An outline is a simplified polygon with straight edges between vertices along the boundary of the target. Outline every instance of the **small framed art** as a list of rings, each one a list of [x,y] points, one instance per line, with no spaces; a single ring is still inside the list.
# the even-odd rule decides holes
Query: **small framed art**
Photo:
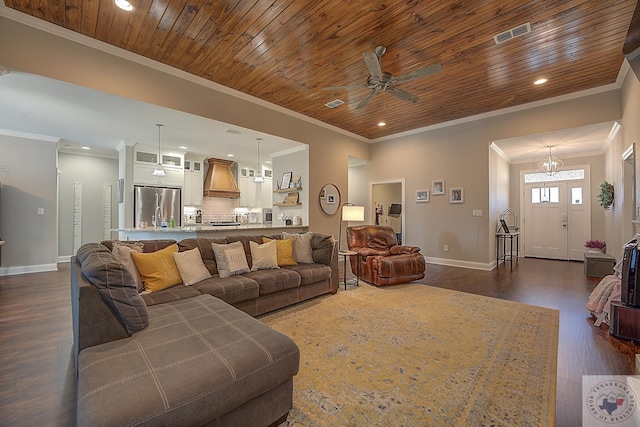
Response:
[[[442,179],[438,179],[440,180],[436,180],[432,181],[432,189],[433,195],[441,195],[445,194],[445,181]]]
[[[455,188],[451,188],[450,191],[450,203],[463,203],[464,201],[464,189],[461,187],[457,187]]]
[[[280,187],[281,189],[285,189],[289,188],[291,181],[292,176],[292,172],[284,172],[282,176],[281,186]]]
[[[416,201],[417,203],[424,202],[429,202],[430,196],[429,198],[430,194],[429,190],[417,190],[416,193]]]

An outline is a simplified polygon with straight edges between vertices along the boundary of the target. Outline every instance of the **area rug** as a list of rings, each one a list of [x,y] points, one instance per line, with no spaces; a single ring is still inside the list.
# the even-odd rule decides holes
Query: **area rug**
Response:
[[[553,426],[555,421],[556,367],[559,313],[555,310],[415,284],[377,288],[364,284],[357,288],[317,299],[261,317],[263,322],[295,340],[301,351],[300,371],[294,379],[294,397],[293,408],[284,426]]]

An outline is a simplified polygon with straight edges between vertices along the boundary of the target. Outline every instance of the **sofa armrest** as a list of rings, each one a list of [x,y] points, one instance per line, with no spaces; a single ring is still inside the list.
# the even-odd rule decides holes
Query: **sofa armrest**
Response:
[[[389,250],[383,249],[378,249],[366,247],[363,247],[359,248],[352,248],[351,250],[358,252],[358,255],[362,257],[381,256],[386,256],[390,255],[390,254]]]
[[[115,314],[105,303],[95,287],[83,275],[81,266],[74,255],[71,259],[71,278],[72,314],[74,345],[74,357],[76,362],[79,353],[85,348],[124,338],[129,336],[125,328]]]
[[[416,253],[420,252],[420,248],[419,247],[411,246],[395,245],[397,246],[392,246],[390,249],[390,254],[393,255]]]
[[[339,284],[338,269],[338,242],[330,235],[314,233],[311,242],[313,259],[315,263],[325,264],[331,268],[331,292],[333,293],[337,292]]]

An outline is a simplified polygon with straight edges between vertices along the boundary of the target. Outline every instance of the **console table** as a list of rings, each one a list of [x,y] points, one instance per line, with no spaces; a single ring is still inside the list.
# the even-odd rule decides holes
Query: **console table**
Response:
[[[508,259],[510,262],[510,267],[513,268],[513,260],[515,256],[516,264],[518,261],[519,239],[519,231],[515,232],[509,233],[500,232],[496,233],[496,267],[498,267],[501,259],[504,264]],[[506,252],[507,240],[509,243],[509,253]],[[516,254],[514,255],[513,251],[514,247],[514,237],[515,241]],[[500,247],[502,243],[502,255],[500,255]]]

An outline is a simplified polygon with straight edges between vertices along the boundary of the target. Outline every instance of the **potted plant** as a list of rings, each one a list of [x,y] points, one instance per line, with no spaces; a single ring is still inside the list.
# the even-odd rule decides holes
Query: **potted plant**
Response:
[[[602,241],[598,240],[589,240],[585,242],[584,247],[588,248],[588,252],[594,252],[605,253],[606,251],[606,243]]]
[[[614,202],[614,189],[613,185],[605,181],[600,185],[600,192],[597,197],[600,204],[605,210],[608,210]]]

